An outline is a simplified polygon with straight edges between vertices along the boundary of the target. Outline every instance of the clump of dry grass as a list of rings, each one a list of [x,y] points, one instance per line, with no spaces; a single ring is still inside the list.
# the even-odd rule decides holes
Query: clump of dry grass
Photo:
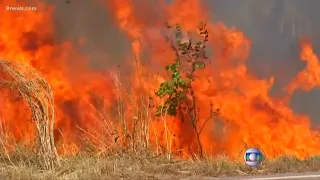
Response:
[[[34,120],[38,134],[39,144],[39,154],[42,160],[44,168],[48,169],[52,169],[55,165],[59,164],[59,161],[56,149],[54,143],[53,135],[54,115],[54,103],[53,94],[50,86],[42,76],[36,70],[21,63],[15,62],[11,62],[0,60],[0,88],[7,88],[16,91],[23,100],[27,102],[31,110],[32,120]]]

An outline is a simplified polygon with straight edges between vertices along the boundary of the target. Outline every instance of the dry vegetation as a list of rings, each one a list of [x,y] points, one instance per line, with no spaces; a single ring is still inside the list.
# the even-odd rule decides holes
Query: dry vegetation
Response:
[[[38,139],[36,144],[38,151],[39,156],[43,163],[44,169],[50,169],[59,164],[57,152],[54,143],[53,133],[54,121],[54,100],[52,91],[50,86],[44,78],[34,69],[21,63],[15,62],[11,62],[0,60],[0,73],[1,78],[0,83],[0,88],[5,89],[9,89],[10,91],[14,91],[18,94],[17,100],[21,99],[27,103],[31,111],[31,118],[35,123],[37,131]]]
[[[195,159],[191,160],[175,158],[165,153],[158,155],[148,150],[147,146],[148,142],[137,141],[129,146],[123,146],[127,149],[117,149],[112,152],[104,153],[100,153],[84,151],[80,154],[58,158],[52,139],[52,126],[53,118],[52,114],[53,110],[49,108],[53,106],[52,94],[48,84],[35,72],[30,70],[32,75],[19,73],[26,70],[19,70],[18,65],[2,61],[0,65],[2,68],[2,77],[9,77],[1,80],[2,88],[12,88],[20,92],[21,96],[29,105],[36,125],[39,138],[39,142],[36,153],[30,148],[17,144],[12,152],[7,153],[5,144],[1,143],[0,160],[0,179],[94,179],[182,179],[211,177],[236,176],[253,175],[275,173],[296,172],[315,171],[319,170],[320,164],[320,158],[316,157],[303,161],[293,158],[281,158],[274,161],[265,161],[262,165],[257,168],[251,168],[245,165],[241,162],[230,161],[225,157]],[[133,136],[135,133],[147,135],[145,133],[135,132],[125,132]],[[143,120],[140,124],[146,124]],[[143,137],[139,139],[147,139],[149,138]],[[1,142],[4,142],[2,135]]]
[[[142,156],[138,156],[131,154],[118,154],[116,153],[103,156],[96,156],[91,153],[78,155],[71,157],[66,157],[61,160],[62,166],[58,167],[53,171],[41,171],[41,164],[32,152],[17,148],[15,152],[10,154],[10,159],[2,154],[0,162],[0,179],[85,179],[172,179],[181,179],[211,177],[254,175],[293,172],[302,172],[319,170],[320,164],[320,158],[317,157],[302,161],[295,158],[282,158],[271,162],[266,161],[258,168],[250,168],[241,163],[237,163],[230,161],[223,157],[215,159],[195,160],[169,160],[163,157],[157,157],[150,155]]]

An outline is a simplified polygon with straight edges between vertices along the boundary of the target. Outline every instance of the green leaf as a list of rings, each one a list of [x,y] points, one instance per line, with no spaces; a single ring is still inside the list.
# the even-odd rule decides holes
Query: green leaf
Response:
[[[177,113],[176,108],[172,107],[170,107],[167,112],[168,114],[172,116],[176,116]]]
[[[179,63],[174,63],[170,65],[168,65],[164,68],[166,68],[166,70],[173,72],[177,71],[179,65],[177,64]]]
[[[172,78],[179,78],[180,77],[180,73],[179,72],[175,72],[173,73],[172,74]]]
[[[165,113],[169,115],[176,116],[178,109],[180,103],[185,100],[190,93],[189,88],[191,88],[191,83],[194,79],[194,75],[187,72],[183,72],[183,69],[180,69],[180,63],[186,61],[190,62],[194,62],[191,64],[187,63],[187,69],[192,67],[194,71],[205,67],[204,61],[202,61],[204,57],[203,55],[205,51],[205,43],[208,37],[208,32],[205,27],[205,25],[199,26],[199,31],[200,41],[195,42],[190,39],[188,41],[184,40],[184,34],[180,24],[176,24],[174,31],[175,38],[176,41],[175,48],[178,50],[175,61],[171,64],[168,65],[164,68],[171,74],[171,78],[161,84],[158,90],[155,94],[157,96],[164,99],[164,104],[157,107],[156,111],[156,115],[159,116]],[[192,58],[184,56],[184,54],[189,54]],[[182,76],[181,73],[186,73],[187,77]],[[195,119],[191,119],[191,121],[195,121]]]

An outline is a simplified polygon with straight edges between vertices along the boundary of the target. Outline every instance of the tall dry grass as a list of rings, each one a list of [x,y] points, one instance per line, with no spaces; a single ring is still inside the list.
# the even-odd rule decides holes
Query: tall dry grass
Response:
[[[32,116],[38,133],[37,155],[29,147],[25,147],[17,143],[10,153],[0,152],[0,179],[171,179],[183,179],[225,176],[242,176],[260,174],[314,171],[320,170],[320,157],[314,157],[303,161],[293,157],[285,157],[274,160],[266,160],[257,168],[251,168],[240,162],[231,161],[224,156],[214,158],[209,156],[201,159],[181,159],[173,156],[171,134],[166,116],[159,117],[163,123],[165,144],[159,144],[160,135],[156,133],[156,128],[153,124],[152,117],[153,112],[152,108],[153,104],[151,97],[142,94],[138,97],[134,97],[129,90],[121,82],[119,73],[113,75],[117,97],[113,114],[106,110],[95,105],[98,117],[102,123],[103,129],[103,137],[87,132],[79,127],[81,134],[87,141],[87,145],[92,147],[87,152],[85,146],[80,153],[73,156],[65,156],[59,157],[55,148],[53,136],[54,107],[53,94],[48,84],[41,75],[31,68],[18,63],[0,61],[0,88],[11,88],[20,93],[22,98],[27,102],[32,112]],[[14,141],[1,131],[0,143],[2,148],[6,148],[6,142]],[[131,107],[130,116],[127,110],[129,105]],[[151,136],[155,137],[153,142]]]
[[[47,169],[52,169],[55,165],[59,165],[59,160],[57,152],[54,143],[53,131],[54,125],[54,102],[53,93],[50,86],[42,76],[36,70],[21,63],[15,62],[11,62],[3,60],[0,60],[0,88],[7,88],[16,91],[23,100],[26,101],[31,111],[31,118],[35,123],[38,135],[38,151],[39,155],[42,159],[44,168]]]

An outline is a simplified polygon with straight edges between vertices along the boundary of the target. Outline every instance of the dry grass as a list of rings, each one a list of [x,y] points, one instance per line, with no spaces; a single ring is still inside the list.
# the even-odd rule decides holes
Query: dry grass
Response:
[[[137,110],[135,118],[131,122],[131,128],[128,123],[123,110],[123,101],[130,98],[128,94],[127,98],[122,96],[121,90],[121,85],[117,80],[116,86],[119,93],[118,98],[117,116],[122,125],[122,130],[116,136],[119,140],[112,146],[120,148],[114,152],[110,152],[104,151],[103,153],[91,152],[86,152],[68,157],[60,157],[60,166],[53,166],[48,162],[46,162],[46,158],[52,158],[47,153],[47,157],[39,158],[39,154],[32,152],[31,148],[21,147],[17,145],[12,152],[8,153],[3,149],[6,145],[0,148],[0,179],[4,180],[9,179],[59,179],[63,180],[72,179],[147,179],[169,179],[171,180],[178,179],[210,177],[256,175],[276,173],[316,171],[320,170],[320,158],[316,157],[303,161],[293,158],[286,157],[278,159],[274,161],[265,161],[259,168],[251,168],[241,163],[231,161],[224,157],[213,159],[207,158],[199,160],[191,160],[172,158],[172,154],[170,150],[170,140],[167,140],[167,148],[162,152],[157,152],[163,156],[156,155],[147,149],[150,147],[149,136],[152,131],[150,113],[148,108],[151,103],[149,98],[139,100],[139,106],[134,102],[130,102]],[[53,121],[53,117],[48,117],[49,112],[41,112],[39,106],[44,107],[48,105],[53,105],[51,90],[49,89],[41,95],[39,84],[43,83],[49,87],[39,74],[39,80],[30,81],[26,81],[18,71],[9,70],[13,73],[18,74],[18,81],[9,81],[16,83],[2,84],[7,87],[12,85],[16,89],[26,96],[23,98],[27,100],[34,94],[31,92],[39,92],[40,98],[32,96],[35,100],[42,101],[36,104],[33,114],[37,116],[36,123],[42,125],[37,126],[41,144],[43,153],[46,149],[54,147],[50,134],[50,126],[48,121],[42,121],[45,119]],[[52,170],[44,170],[44,163],[48,163],[45,167],[52,166]],[[12,65],[0,63],[0,67],[9,67]],[[30,101],[29,104],[31,107],[38,101]],[[99,111],[102,118],[105,117],[105,112]],[[49,100],[43,102],[41,98],[48,98],[50,95]],[[125,135],[131,140],[123,140]],[[43,126],[48,129],[43,130],[40,126]]]
[[[267,161],[257,168],[251,168],[241,163],[232,162],[225,158],[209,159],[198,161],[175,159],[167,160],[169,158],[149,155],[143,156],[137,156],[129,154],[111,154],[104,156],[97,156],[92,153],[80,154],[70,157],[65,157],[61,159],[62,166],[58,167],[53,170],[41,170],[41,161],[31,152],[26,149],[16,148],[16,151],[11,153],[10,157],[0,153],[0,179],[61,179],[65,180],[70,179],[155,179],[179,179],[209,177],[256,175],[279,173],[296,172],[316,171],[320,170],[320,158],[316,157],[303,161],[293,158],[286,157],[273,161]]]
[[[31,119],[35,122],[35,126],[37,130],[38,136],[37,148],[39,155],[43,162],[43,168],[50,169],[59,164],[58,155],[54,143],[53,135],[54,119],[54,100],[52,91],[50,86],[40,73],[37,72],[34,68],[27,66],[23,63],[0,60],[0,89],[7,89],[15,91],[18,95],[18,99],[22,99],[23,101],[27,103],[31,111]]]

